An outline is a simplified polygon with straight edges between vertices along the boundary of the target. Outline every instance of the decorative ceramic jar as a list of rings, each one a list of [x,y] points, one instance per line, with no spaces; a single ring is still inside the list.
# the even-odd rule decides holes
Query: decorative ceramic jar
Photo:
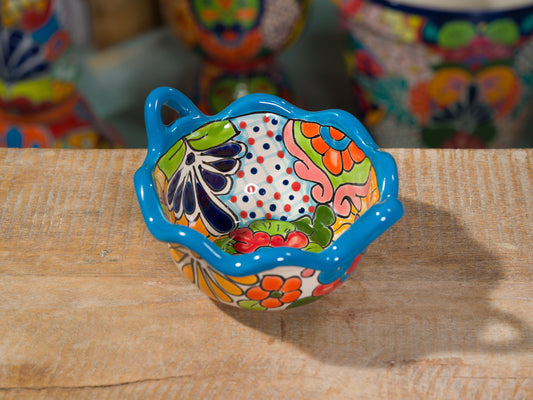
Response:
[[[278,96],[286,99],[290,98],[289,86],[280,66],[272,59],[252,65],[227,67],[208,61],[204,62],[198,74],[192,96],[200,109],[207,114],[215,114],[221,111],[229,104],[239,98],[252,93],[264,93]]]
[[[95,118],[87,101],[77,92],[74,81],[77,74],[77,66],[70,48],[70,36],[65,27],[66,12],[59,1],[52,0],[6,0],[1,3],[0,26],[0,146],[28,147],[92,147],[100,145],[107,147],[121,141],[116,134],[107,129]]]
[[[163,15],[169,24],[187,46],[196,50],[204,57],[205,63],[196,79],[195,101],[200,104],[202,111],[212,114],[220,111],[221,107],[212,107],[215,103],[220,104],[221,99],[227,100],[220,106],[225,107],[234,99],[246,94],[258,92],[265,88],[272,94],[284,97],[289,93],[280,70],[273,59],[277,53],[289,45],[300,33],[304,25],[310,0],[160,0]],[[217,77],[213,81],[213,73]],[[223,90],[222,97],[219,90]]]
[[[198,50],[209,59],[225,65],[239,65],[251,63],[273,55],[285,47],[298,36],[303,27],[309,0],[160,0],[161,6],[164,16],[170,25],[179,35],[184,43],[190,47]]]
[[[180,92],[164,87],[153,91],[147,99],[145,113],[148,136],[148,153],[144,163],[134,176],[136,192],[146,224],[155,238],[169,243],[171,254],[180,270],[209,297],[227,304],[254,310],[279,310],[309,303],[334,290],[352,274],[368,245],[402,216],[403,208],[398,199],[398,184],[396,164],[390,155],[379,150],[363,126],[352,115],[340,110],[309,112],[297,108],[277,97],[264,94],[252,94],[239,99],[217,115],[209,117],[201,113],[191,101]],[[181,117],[168,126],[161,121],[161,108],[166,104],[177,110]]]
[[[346,55],[362,120],[382,146],[417,147],[508,147],[518,143],[532,114],[533,74],[533,0],[472,1],[446,0],[333,0],[339,4],[343,24],[349,35],[349,47]]]
[[[113,129],[102,122],[94,115],[90,106],[82,96],[75,92],[64,101],[55,106],[33,112],[10,113],[0,109],[0,147],[66,148],[108,148],[123,145],[123,140]]]

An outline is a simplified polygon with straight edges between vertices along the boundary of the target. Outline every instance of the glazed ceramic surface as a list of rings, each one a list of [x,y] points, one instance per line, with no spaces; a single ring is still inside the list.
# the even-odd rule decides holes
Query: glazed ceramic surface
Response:
[[[469,12],[463,8],[451,12],[449,3],[440,11],[438,1],[419,3],[420,7],[407,5],[411,0],[395,3],[384,0],[337,0],[351,41],[346,57],[355,85],[355,91],[362,118],[381,145],[416,147],[504,147],[516,145],[524,131],[532,110],[533,76],[533,2],[511,3],[520,8],[509,8],[509,3],[492,1],[488,12],[482,8]]]
[[[246,309],[263,310],[283,309],[309,303],[334,290],[353,272],[367,246],[402,216],[403,209],[399,201],[396,165],[391,156],[379,150],[363,127],[353,116],[338,110],[311,113],[301,110],[274,96],[256,94],[243,97],[222,112],[212,117],[205,116],[181,93],[169,88],[157,88],[147,99],[145,113],[149,144],[145,162],[135,175],[135,187],[146,223],[155,237],[170,244],[172,257],[186,276],[211,298]],[[168,127],[161,122],[161,108],[166,104],[177,110],[181,117]]]
[[[98,120],[83,97],[75,92],[60,104],[43,110],[31,111],[20,113],[8,113],[0,108],[0,147],[29,148],[110,148],[124,145],[123,141],[119,134],[111,127]]]
[[[230,68],[222,67],[215,63],[205,62],[199,72],[196,81],[196,87],[193,93],[193,97],[200,110],[205,113],[211,115],[220,112],[228,105],[239,98],[252,93],[264,93],[274,95],[289,100],[290,94],[287,82],[281,69],[274,60],[267,60],[267,61],[242,68]]]
[[[114,147],[123,145],[123,141],[112,128],[101,123],[92,112],[91,107],[76,89],[74,80],[77,74],[77,67],[70,49],[71,40],[65,25],[68,15],[60,0],[3,0],[1,4],[0,25],[0,147],[58,147],[77,148]]]
[[[64,16],[58,2],[51,0],[3,0],[1,4],[0,25],[0,107],[5,110],[17,112],[47,108],[63,101],[75,91],[73,80],[77,73],[76,66],[69,54],[70,36],[64,26]]]
[[[300,33],[305,17],[309,0],[161,0],[161,8],[166,19],[186,44],[200,51],[210,59],[221,63],[234,65],[247,63],[269,56],[285,47],[289,43]]]

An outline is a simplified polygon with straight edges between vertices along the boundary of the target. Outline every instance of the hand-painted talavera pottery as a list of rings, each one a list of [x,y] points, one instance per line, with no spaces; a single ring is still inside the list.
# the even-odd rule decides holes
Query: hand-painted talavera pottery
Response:
[[[0,147],[73,147],[80,148],[107,147],[121,145],[122,141],[117,133],[97,119],[93,113],[89,104],[76,89],[75,84],[78,68],[72,53],[70,35],[66,27],[69,16],[64,2],[56,0],[3,0],[0,5]]]
[[[160,0],[161,8],[164,16],[170,25],[179,35],[185,44],[199,51],[211,60],[227,65],[239,65],[255,62],[262,58],[270,56],[282,49],[298,36],[302,28],[310,0]]]
[[[0,25],[0,107],[6,111],[18,112],[42,110],[61,103],[75,92],[74,80],[78,69],[71,52],[70,33],[65,29],[66,16],[59,2],[55,0],[2,0],[1,4]]]
[[[204,62],[198,73],[195,87],[192,93],[192,97],[200,110],[204,113],[212,115],[221,111],[237,99],[251,93],[265,93],[273,95],[289,100],[291,95],[287,81],[280,66],[273,59],[260,63],[246,66],[242,68],[235,67],[229,68],[223,67],[216,63]]]
[[[339,4],[343,23],[350,38],[346,56],[363,122],[375,136],[380,145],[410,147],[506,147],[518,145],[533,111],[533,0],[524,0],[333,0]]]
[[[155,238],[169,243],[172,256],[181,271],[206,294],[213,299],[246,309],[271,310],[290,308],[309,303],[334,290],[354,271],[368,245],[401,217],[403,210],[398,198],[398,184],[396,164],[390,155],[379,150],[361,124],[351,115],[339,110],[306,112],[275,96],[256,94],[245,96],[217,115],[208,117],[201,113],[188,98],[174,89],[158,88],[149,95],[144,109],[148,136],[148,152],[144,164],[135,174],[135,188],[146,224]],[[179,112],[180,118],[168,126],[161,122],[161,110],[165,104]]]
[[[304,25],[310,0],[160,0],[162,13],[169,26],[175,31],[185,44],[203,56],[203,66],[198,69],[191,92],[192,97],[202,112],[209,114],[216,114],[236,99],[250,93],[269,93],[285,98],[290,97],[289,86],[286,81],[283,72],[275,61],[275,55],[298,37]]]

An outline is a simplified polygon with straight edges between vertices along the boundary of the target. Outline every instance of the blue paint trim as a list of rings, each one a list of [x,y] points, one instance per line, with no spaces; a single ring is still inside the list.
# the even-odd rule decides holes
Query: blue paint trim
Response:
[[[154,90],[147,98],[145,108],[145,119],[148,135],[148,151],[145,161],[135,174],[134,179],[135,188],[143,216],[150,232],[158,239],[165,242],[181,244],[197,253],[208,263],[222,273],[233,276],[245,276],[254,274],[280,266],[298,266],[320,270],[326,280],[332,279],[338,275],[338,267],[349,265],[357,255],[364,251],[368,245],[403,216],[403,208],[398,198],[398,183],[396,163],[391,155],[380,150],[362,124],[350,114],[341,110],[331,110],[316,112],[304,111],[277,97],[264,94],[252,94],[237,100],[216,116],[207,116],[201,113],[191,101],[179,91],[165,86]],[[311,121],[335,127],[343,132],[355,142],[370,159],[375,169],[381,196],[380,202],[374,205],[353,223],[351,227],[329,246],[320,253],[314,253],[292,248],[262,248],[250,254],[238,255],[231,255],[223,251],[200,233],[190,228],[170,223],[166,218],[160,205],[152,175],[153,170],[159,158],[178,140],[204,125],[215,121],[228,119],[257,112],[270,112],[287,118]],[[166,104],[177,110],[181,117],[168,127],[161,123],[161,107]]]

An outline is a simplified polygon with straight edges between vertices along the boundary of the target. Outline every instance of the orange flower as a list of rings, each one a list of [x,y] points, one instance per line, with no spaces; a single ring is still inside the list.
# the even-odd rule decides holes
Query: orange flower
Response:
[[[262,279],[259,286],[253,287],[247,290],[246,295],[249,299],[258,301],[261,306],[268,308],[276,308],[286,304],[294,302],[302,293],[300,289],[301,285],[301,281],[299,277],[292,277],[285,279],[282,277],[275,275],[265,275]]]
[[[344,171],[348,171],[352,169],[355,163],[359,163],[363,161],[366,156],[363,152],[354,142],[350,141],[350,144],[343,150],[336,150],[329,146],[323,138],[320,131],[322,127],[316,123],[308,122],[302,122],[301,129],[303,135],[311,140],[311,144],[313,148],[317,153],[321,154],[324,165],[332,174],[337,175]],[[346,137],[344,133],[333,127],[325,127],[333,140],[340,141]]]

